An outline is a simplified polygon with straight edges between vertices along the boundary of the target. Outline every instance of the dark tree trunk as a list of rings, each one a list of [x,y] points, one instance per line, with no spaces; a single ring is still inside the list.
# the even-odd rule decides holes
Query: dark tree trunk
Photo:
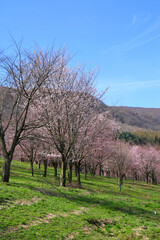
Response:
[[[81,162],[79,160],[77,163],[77,180],[78,186],[81,186],[80,171],[81,169]]]
[[[31,171],[32,176],[34,176],[33,163],[33,159],[30,159],[30,163]]]
[[[2,180],[4,182],[9,182],[10,172],[11,162],[10,158],[4,157],[4,166]]]
[[[84,173],[85,175],[84,176],[86,180],[87,177],[87,164],[85,162],[84,169]]]
[[[134,173],[134,178],[137,182],[138,178],[137,173]]]
[[[57,171],[58,163],[56,162],[53,164],[54,168],[54,176],[57,177]]]
[[[121,188],[123,184],[123,176],[120,172],[118,180],[119,182],[119,189],[121,192]]]
[[[71,183],[72,183],[72,164],[73,166],[72,161],[69,161],[68,166],[68,182]]]
[[[99,167],[99,176],[103,175],[102,174],[102,164],[100,162]]]
[[[77,173],[78,169],[77,171],[78,165],[77,167],[77,162],[75,162],[75,176],[77,176]]]
[[[146,173],[145,178],[146,183],[148,184],[149,182],[149,175],[150,174]]]
[[[48,176],[47,175],[47,167],[48,161],[46,160],[48,159],[44,160],[44,177]]]
[[[152,171],[151,176],[151,180],[153,185],[157,185],[157,179],[156,175],[154,171]]]
[[[96,170],[93,166],[92,171],[92,175],[94,178],[96,171]]]
[[[65,187],[66,185],[66,160],[64,156],[62,156],[61,168],[60,181],[60,186],[61,186]]]
[[[31,148],[30,157],[30,162],[31,172],[32,176],[34,176],[33,163],[33,148]]]

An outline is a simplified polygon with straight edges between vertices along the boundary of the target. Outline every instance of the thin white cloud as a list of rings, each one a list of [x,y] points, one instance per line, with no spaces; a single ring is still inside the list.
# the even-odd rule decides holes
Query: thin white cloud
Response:
[[[137,16],[135,15],[134,15],[131,22],[131,25],[134,25],[135,24],[137,20]]]
[[[115,84],[111,84],[110,87],[110,91],[125,90],[136,90],[140,89],[144,88],[142,89],[153,88],[151,89],[155,88],[160,87],[160,80],[153,80],[149,81],[139,81],[123,82]]]
[[[126,51],[130,50],[134,48],[136,48],[140,46],[144,45],[158,38],[160,38],[160,34],[158,34],[156,35],[141,42],[137,42],[139,43],[132,45],[134,46],[129,46],[124,49],[124,51]]]
[[[157,30],[159,31],[160,27],[160,18],[158,18],[156,22],[150,26],[149,26],[147,30],[136,36],[128,41],[124,42],[120,44],[118,44],[104,51],[103,50],[103,54],[106,54],[111,51],[116,51],[118,52],[123,51],[127,51],[144,45],[160,37],[160,33],[156,34]],[[134,22],[138,20],[137,19],[136,15],[135,15],[132,20],[132,23],[136,23]]]

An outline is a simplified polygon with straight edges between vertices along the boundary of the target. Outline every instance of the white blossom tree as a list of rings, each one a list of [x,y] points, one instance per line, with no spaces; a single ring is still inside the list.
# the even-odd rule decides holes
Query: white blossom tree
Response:
[[[56,72],[59,67],[57,63],[59,58],[65,53],[61,50],[57,51],[40,51],[38,48],[33,52],[21,49],[17,44],[13,56],[2,53],[0,57],[0,143],[2,151],[2,155],[4,159],[4,164],[3,175],[2,179],[5,183],[9,181],[10,173],[10,167],[14,152],[17,145],[18,144],[23,132],[33,127],[33,120],[30,122],[29,115],[31,107],[37,95],[37,93],[40,88],[48,78]]]
[[[72,69],[65,66],[59,69],[50,79],[46,87],[43,91],[40,107],[41,116],[41,120],[46,127],[55,147],[61,155],[61,168],[60,185],[65,187],[66,183],[66,170],[68,161],[73,153],[73,149],[74,150],[80,136],[84,135],[85,129],[85,125],[86,127],[93,122],[94,116],[100,103],[97,99],[98,97],[97,92],[94,86],[95,75],[94,71],[85,72],[81,66],[77,66]]]

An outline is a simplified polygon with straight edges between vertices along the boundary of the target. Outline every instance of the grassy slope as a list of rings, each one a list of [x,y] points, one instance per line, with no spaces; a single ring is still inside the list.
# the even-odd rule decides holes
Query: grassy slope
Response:
[[[65,188],[58,187],[59,178],[53,178],[53,169],[48,168],[48,176],[45,180],[41,175],[44,169],[39,170],[35,168],[35,176],[31,178],[28,167],[28,163],[21,163],[13,160],[10,182],[9,184],[0,183],[0,239],[48,239],[52,239],[56,240],[65,239],[82,239],[86,240],[93,239],[97,240],[102,239],[160,239],[160,186],[155,186],[147,185],[141,182],[132,185],[130,181],[125,181],[121,194],[118,190],[116,179],[109,179],[105,177],[96,176],[95,178],[88,176],[87,180],[82,179],[82,189],[69,187]],[[0,167],[2,166],[2,160],[0,160]],[[0,168],[0,176],[3,170]],[[157,216],[153,213],[157,210]]]

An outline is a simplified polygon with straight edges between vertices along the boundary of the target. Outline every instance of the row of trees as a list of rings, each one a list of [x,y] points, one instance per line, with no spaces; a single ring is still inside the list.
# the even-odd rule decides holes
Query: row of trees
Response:
[[[86,73],[82,66],[78,65],[72,68],[68,68],[69,56],[64,48],[57,51],[50,50],[40,51],[38,48],[33,52],[25,50],[22,51],[20,47],[16,45],[16,54],[10,56],[2,54],[0,60],[1,77],[0,112],[0,137],[2,157],[4,158],[3,181],[8,183],[10,175],[10,168],[13,156],[23,158],[22,150],[31,163],[33,175],[33,163],[37,157],[42,158],[47,162],[48,156],[55,155],[60,155],[61,161],[61,169],[60,186],[66,186],[66,170],[68,164],[71,172],[72,170],[72,163],[76,161],[77,169],[77,173],[80,179],[80,171],[82,160],[89,158],[88,147],[96,148],[100,152],[97,146],[93,144],[97,138],[102,142],[101,136],[107,138],[107,143],[112,136],[112,132],[115,127],[115,123],[109,118],[108,113],[100,114],[101,95],[98,94],[94,85],[96,73],[93,69]]]
[[[66,186],[66,173],[68,168],[68,182],[72,183],[72,172],[73,166],[77,177],[77,183],[81,185],[80,176],[82,170],[86,175],[88,171],[93,175],[97,174],[118,177],[120,191],[125,176],[134,180],[141,180],[145,179],[148,183],[150,178],[154,184],[158,182],[159,168],[159,151],[152,147],[140,147],[131,146],[116,139],[117,123],[113,120],[108,112],[101,111],[101,99],[103,95],[98,93],[94,86],[96,75],[96,71],[92,70],[86,72],[82,66],[78,65],[74,67],[70,68],[68,64],[70,57],[65,49],[40,51],[38,48],[33,52],[25,50],[22,51],[20,47],[16,45],[16,51],[14,55],[10,56],[1,53],[0,64],[1,73],[0,102],[0,143],[2,156],[4,159],[4,166],[2,180],[8,183],[10,175],[10,168],[13,157],[22,161],[26,158],[30,163],[33,176],[33,166],[34,162],[38,163],[39,168],[42,161],[44,164],[44,176],[47,176],[47,166],[50,165],[54,167],[55,177],[57,174],[57,167],[61,166],[60,186]]]
[[[159,149],[154,147],[150,145],[144,147],[140,146],[133,146],[119,141],[109,137],[105,138],[103,133],[102,135],[96,138],[94,142],[90,145],[86,144],[85,152],[82,154],[83,158],[76,158],[74,151],[68,160],[66,167],[68,170],[68,183],[72,183],[72,173],[73,167],[76,176],[78,185],[81,185],[80,176],[80,172],[84,173],[85,178],[87,177],[87,173],[90,173],[93,177],[95,174],[104,175],[110,177],[114,177],[118,178],[119,187],[120,191],[123,184],[123,178],[132,179],[133,183],[137,180],[146,181],[144,182],[149,183],[156,184],[160,182],[160,164]],[[23,149],[17,149],[16,153],[19,153],[20,158],[26,159],[26,156],[28,156],[28,161],[30,161],[32,174],[33,176],[33,162],[37,163],[39,169],[40,164],[44,164],[44,177],[47,173],[47,165],[54,167],[54,175],[57,176],[57,168],[62,166],[61,156],[56,149],[50,148],[50,153],[48,150],[45,152],[43,147],[43,152],[36,152],[36,148],[34,145],[34,155],[33,152],[33,144],[32,147],[28,148],[28,152],[23,151]],[[83,151],[77,151],[80,153]]]
[[[123,183],[123,179],[125,178],[132,179],[134,184],[134,181],[139,180],[144,181],[148,183],[156,184],[160,182],[160,149],[154,147],[150,145],[144,146],[136,146],[134,145],[132,146],[128,144],[121,142],[116,141],[116,142],[113,146],[112,154],[109,159],[109,160],[105,162],[105,168],[107,168],[109,176],[118,177],[119,181],[119,186],[120,190]]]

